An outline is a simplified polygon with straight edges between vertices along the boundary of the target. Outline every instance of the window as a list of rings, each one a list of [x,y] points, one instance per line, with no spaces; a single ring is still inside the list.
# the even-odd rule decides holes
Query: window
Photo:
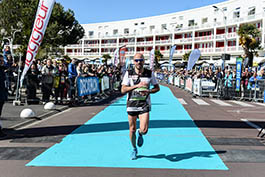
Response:
[[[135,26],[139,25],[137,24],[139,23],[134,23]]]
[[[240,7],[236,8],[233,14],[233,18],[240,18]]]
[[[214,18],[214,22],[217,22],[217,18]]]
[[[222,9],[224,12],[227,11],[227,7],[223,7]]]
[[[118,29],[114,29],[113,31],[113,35],[117,35],[118,33]]]
[[[124,30],[124,34],[129,34],[129,28],[125,28]]]
[[[141,25],[144,25],[146,23],[142,22],[141,21]]]
[[[194,26],[195,25],[195,21],[193,20],[189,20],[188,22],[188,26]]]
[[[155,28],[155,26],[150,26],[150,31],[152,32]]]
[[[183,20],[183,16],[179,16],[179,20]]]
[[[248,16],[255,15],[255,7],[250,7],[248,10]]]
[[[207,17],[202,19],[202,24],[204,24],[208,22],[208,18]]]
[[[88,32],[89,36],[93,36],[94,35],[94,31],[90,31]]]
[[[166,24],[162,24],[161,27],[162,30],[167,29],[167,25]]]

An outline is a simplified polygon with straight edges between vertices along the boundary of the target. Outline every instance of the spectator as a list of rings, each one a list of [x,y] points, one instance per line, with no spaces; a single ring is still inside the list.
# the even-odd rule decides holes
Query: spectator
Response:
[[[60,64],[59,69],[59,79],[60,77],[59,84],[59,90],[60,104],[63,104],[63,100],[66,96],[65,91],[66,93],[67,87],[67,74],[68,74],[66,70],[66,66],[64,64]]]
[[[2,110],[5,102],[6,101],[7,101],[8,94],[6,85],[5,80],[6,80],[6,76],[4,72],[4,71],[6,68],[3,56],[0,53],[0,119],[1,117]],[[2,130],[1,119],[0,121],[0,138],[2,138],[6,136],[6,135]]]
[[[33,63],[30,68],[27,74],[26,84],[27,90],[27,99],[31,101],[33,101],[37,100],[36,93],[39,83],[39,76],[38,78],[39,73],[36,63]]]
[[[50,101],[50,97],[52,94],[53,81],[54,77],[53,79],[54,73],[54,67],[52,66],[52,62],[50,58],[49,60],[48,58],[47,63],[42,69],[42,90],[43,96],[42,100],[44,105],[45,103]]]
[[[53,85],[55,97],[55,104],[58,104],[59,90],[60,79],[59,74],[59,68],[56,60],[53,60],[54,73],[53,77],[54,77]]]
[[[72,59],[71,63],[68,66],[68,78],[69,84],[68,95],[70,99],[69,106],[72,106],[74,102],[75,90],[75,81],[77,76],[76,65],[75,65],[77,60],[76,59]]]

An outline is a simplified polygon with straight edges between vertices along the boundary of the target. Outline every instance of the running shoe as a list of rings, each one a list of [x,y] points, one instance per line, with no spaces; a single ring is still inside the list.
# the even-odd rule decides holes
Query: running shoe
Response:
[[[131,153],[131,160],[136,160],[137,158],[137,152],[138,154],[137,149],[138,148],[134,148],[132,152]]]
[[[143,135],[141,134],[140,133],[139,129],[137,133],[138,135],[137,143],[138,147],[141,147],[143,144],[144,140],[143,139]]]

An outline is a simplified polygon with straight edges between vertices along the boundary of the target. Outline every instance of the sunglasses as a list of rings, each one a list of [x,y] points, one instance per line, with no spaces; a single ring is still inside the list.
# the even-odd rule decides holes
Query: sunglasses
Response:
[[[140,62],[144,61],[144,59],[134,59],[135,62]]]

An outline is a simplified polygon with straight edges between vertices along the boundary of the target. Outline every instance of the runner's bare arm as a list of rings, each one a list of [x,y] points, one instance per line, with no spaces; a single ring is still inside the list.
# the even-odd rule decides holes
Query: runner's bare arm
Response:
[[[155,84],[157,85],[153,85],[155,86],[151,89],[149,91],[150,95],[152,93],[155,93],[159,91],[160,89],[160,88],[159,84]]]
[[[133,90],[137,88],[144,87],[148,87],[148,84],[145,82],[140,82],[139,84],[132,86],[123,85],[122,84],[121,93],[124,94]]]

